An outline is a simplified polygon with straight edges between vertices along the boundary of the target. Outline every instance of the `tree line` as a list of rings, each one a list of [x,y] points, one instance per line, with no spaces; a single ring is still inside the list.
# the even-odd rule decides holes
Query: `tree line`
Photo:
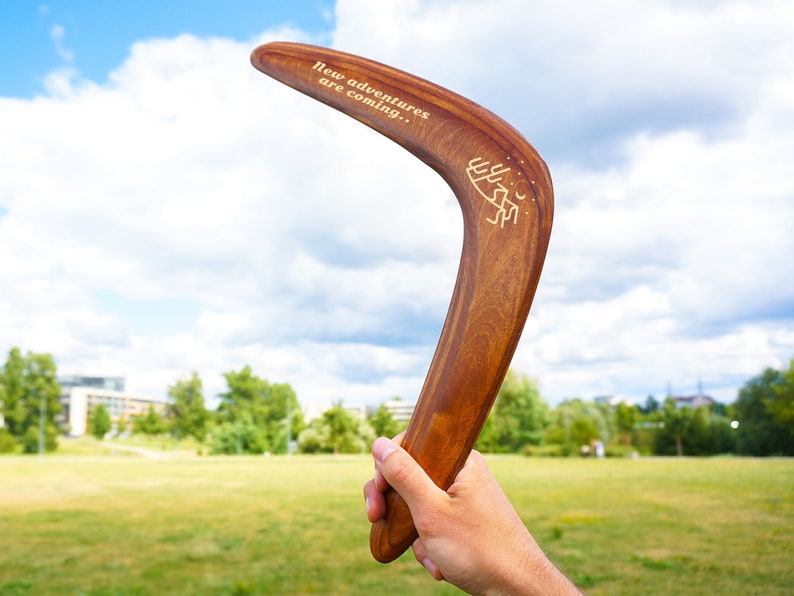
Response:
[[[610,403],[569,399],[552,408],[541,398],[537,385],[530,378],[509,371],[490,415],[476,445],[479,450],[487,452],[522,452],[528,455],[566,456],[590,454],[595,443],[602,445],[605,455],[626,455],[632,453],[651,455],[704,455],[731,454],[754,456],[794,456],[794,358],[787,368],[779,370],[769,368],[746,382],[739,392],[735,402],[727,405],[717,403],[702,407],[681,406],[669,396],[661,402],[649,395],[644,404]]]
[[[651,455],[708,455],[728,453],[759,456],[794,455],[794,358],[787,368],[779,370],[769,368],[746,382],[732,405],[714,404],[708,407],[681,407],[670,397],[660,402],[650,395],[644,404],[606,403],[573,398],[551,407],[541,396],[536,381],[510,370],[475,447],[481,451],[546,456],[586,455],[596,450],[606,455],[646,454]],[[143,414],[114,422],[102,403],[89,409],[88,431],[100,438],[113,434],[169,435],[176,439],[192,437],[208,454],[317,453],[359,453],[367,450],[375,436],[394,436],[406,426],[396,421],[384,403],[361,416],[337,401],[319,417],[307,422],[295,392],[288,383],[272,383],[256,374],[248,366],[224,373],[226,388],[213,412],[206,407],[202,382],[197,372],[178,379],[168,387],[168,399],[163,409],[152,406]],[[0,371],[0,409],[5,423],[0,429],[0,452],[21,451],[27,453],[57,449],[57,436],[66,430],[57,428],[56,418],[61,409],[55,363],[49,354],[22,353],[13,347]]]

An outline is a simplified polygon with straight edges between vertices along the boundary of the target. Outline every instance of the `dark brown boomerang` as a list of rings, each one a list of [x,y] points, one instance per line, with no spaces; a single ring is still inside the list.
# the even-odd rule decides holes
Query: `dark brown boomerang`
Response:
[[[328,49],[295,43],[275,42],[258,47],[251,55],[252,64],[264,73],[360,121],[393,140],[438,172],[450,185],[462,209],[464,230],[462,254],[456,284],[440,339],[402,444],[441,489],[448,489],[465,462],[483,426],[505,376],[521,334],[538,283],[549,240],[553,213],[553,189],[548,169],[539,154],[515,129],[491,112],[457,94],[412,75],[360,57]],[[408,507],[399,494],[389,489],[386,517],[373,525],[369,544],[374,558],[385,563],[398,558],[418,537]]]

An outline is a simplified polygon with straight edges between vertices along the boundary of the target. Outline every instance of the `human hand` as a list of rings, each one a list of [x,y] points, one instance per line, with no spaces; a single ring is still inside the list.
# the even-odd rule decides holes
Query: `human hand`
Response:
[[[525,526],[488,468],[481,453],[473,451],[447,492],[440,489],[400,445],[401,434],[392,441],[382,436],[371,445],[376,468],[376,476],[364,485],[364,493],[368,520],[373,524],[384,516],[386,507],[384,492],[390,485],[401,495],[408,505],[419,536],[412,547],[415,558],[437,580],[445,580],[472,594],[580,594],[573,584],[550,562]]]

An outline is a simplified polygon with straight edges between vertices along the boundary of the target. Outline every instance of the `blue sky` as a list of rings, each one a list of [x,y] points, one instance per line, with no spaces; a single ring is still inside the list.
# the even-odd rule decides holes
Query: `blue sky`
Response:
[[[310,33],[322,34],[333,27],[333,3],[327,0],[263,1],[243,0],[221,3],[205,0],[160,1],[142,0],[138,2],[60,1],[37,2],[5,0],[0,3],[0,86],[0,96],[29,97],[42,92],[42,82],[47,73],[69,62],[86,78],[98,82],[104,81],[109,73],[123,62],[134,42],[151,38],[167,38],[186,33],[202,36],[226,37],[243,41],[254,38],[266,27],[275,24],[292,24]]]
[[[0,319],[0,354],[13,347],[53,354],[63,374],[124,375],[132,391],[161,396],[179,376],[199,371],[209,398],[223,390],[222,373],[247,365],[271,381],[292,383],[304,404],[376,404],[397,394],[409,400],[419,393],[448,304],[460,255],[461,221],[458,206],[443,180],[403,150],[354,121],[263,76],[251,67],[247,56],[259,43],[279,39],[327,45],[396,66],[454,90],[494,111],[521,131],[548,161],[555,187],[555,222],[543,276],[513,367],[537,380],[547,401],[607,394],[640,402],[649,394],[707,392],[728,403],[747,379],[794,357],[794,183],[789,160],[794,151],[793,7],[777,0],[685,4],[672,0],[535,2],[308,0],[304,2],[0,2]]]

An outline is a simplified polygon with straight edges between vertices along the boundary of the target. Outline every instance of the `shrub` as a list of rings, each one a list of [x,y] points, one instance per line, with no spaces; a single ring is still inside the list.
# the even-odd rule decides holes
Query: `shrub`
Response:
[[[568,451],[565,445],[561,444],[550,444],[538,446],[536,445],[528,444],[523,448],[522,453],[527,456],[538,457],[564,457],[569,455]]]
[[[631,457],[637,454],[637,449],[630,445],[620,444],[613,444],[605,447],[605,457]]]
[[[14,452],[17,448],[17,442],[13,435],[5,429],[0,429],[0,453],[10,453]]]
[[[214,428],[210,440],[209,451],[211,455],[244,453],[249,454],[262,454],[266,449],[266,443],[263,433],[253,424],[249,418],[244,418],[235,422],[224,423]]]
[[[31,454],[39,453],[39,429],[37,425],[29,427],[21,439],[24,453]],[[44,444],[45,452],[51,452],[57,450],[57,430],[52,424],[47,424],[45,429]]]

